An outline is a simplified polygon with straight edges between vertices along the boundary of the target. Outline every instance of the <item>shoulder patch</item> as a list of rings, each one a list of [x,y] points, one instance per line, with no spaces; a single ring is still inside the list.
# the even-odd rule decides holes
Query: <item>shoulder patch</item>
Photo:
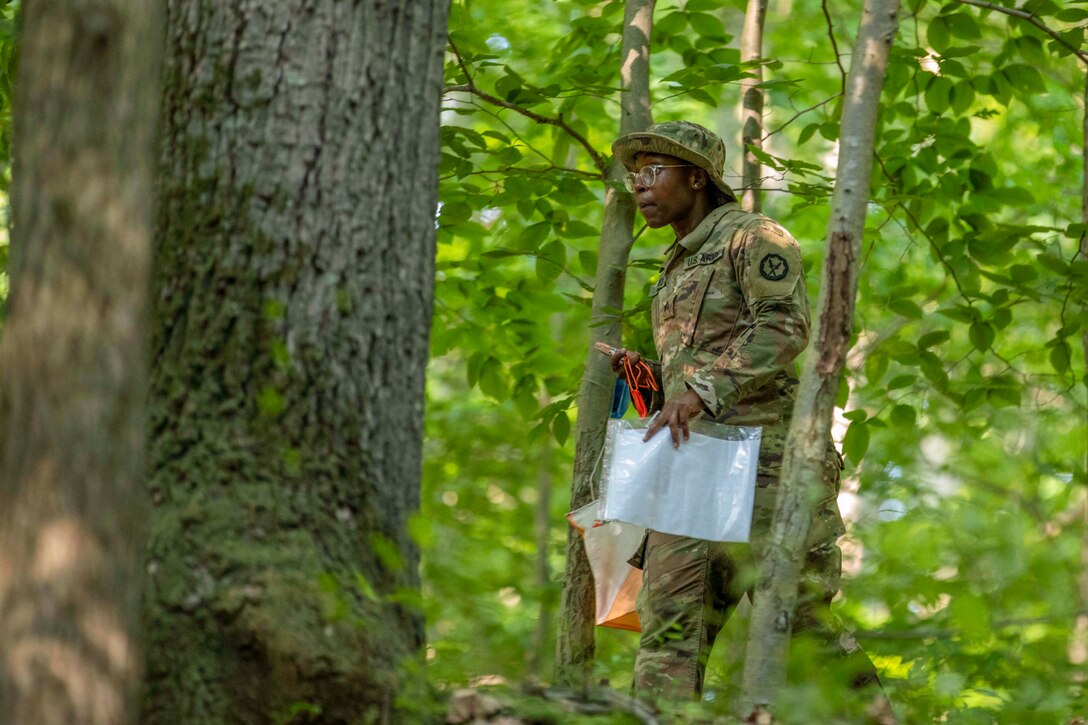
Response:
[[[771,281],[779,281],[785,278],[789,272],[789,263],[784,257],[776,253],[770,253],[763,256],[759,264],[759,272],[764,279]]]
[[[803,279],[803,268],[799,246],[789,233],[777,223],[766,219],[749,229],[744,237],[743,256],[743,286],[746,299],[750,305],[759,300],[782,299],[793,295],[799,281]]]

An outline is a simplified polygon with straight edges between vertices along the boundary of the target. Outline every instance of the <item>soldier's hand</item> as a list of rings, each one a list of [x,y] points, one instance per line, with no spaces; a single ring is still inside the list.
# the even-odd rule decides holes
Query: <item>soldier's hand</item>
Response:
[[[684,441],[689,440],[690,436],[688,421],[701,413],[704,409],[703,400],[693,391],[689,389],[679,395],[669,399],[664,404],[660,412],[650,425],[644,437],[644,442],[650,440],[662,427],[669,426],[674,447],[679,448],[682,436]]]
[[[611,355],[610,362],[613,372],[619,375],[623,372],[625,361],[629,361],[632,366],[636,366],[641,359],[640,353],[628,351],[625,347],[616,349]]]

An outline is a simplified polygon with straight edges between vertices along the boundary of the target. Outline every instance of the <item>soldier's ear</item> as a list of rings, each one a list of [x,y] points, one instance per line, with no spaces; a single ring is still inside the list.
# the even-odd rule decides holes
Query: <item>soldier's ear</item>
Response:
[[[689,178],[689,182],[692,189],[697,190],[704,188],[706,186],[708,178],[706,172],[700,168],[696,168]]]

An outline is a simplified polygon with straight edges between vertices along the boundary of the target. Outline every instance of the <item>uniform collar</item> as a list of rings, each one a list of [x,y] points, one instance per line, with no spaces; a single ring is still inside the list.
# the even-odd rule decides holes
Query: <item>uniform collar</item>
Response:
[[[667,260],[666,267],[675,259],[688,253],[698,251],[708,239],[712,231],[719,221],[727,214],[741,208],[737,202],[733,201],[717,207],[708,214],[691,232],[681,239],[675,241],[666,251]]]
[[[730,202],[715,208],[709,213],[695,229],[683,238],[678,240],[678,244],[691,252],[698,251],[708,238],[712,230],[719,220],[728,213],[740,208],[736,202]]]

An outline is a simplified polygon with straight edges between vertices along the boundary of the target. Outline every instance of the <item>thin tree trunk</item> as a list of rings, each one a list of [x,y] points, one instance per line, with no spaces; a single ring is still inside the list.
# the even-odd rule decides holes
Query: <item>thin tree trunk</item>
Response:
[[[591,317],[591,323],[606,323],[591,328],[584,373],[578,397],[578,415],[575,435],[576,449],[570,508],[576,509],[590,502],[596,489],[597,464],[602,449],[614,381],[607,359],[592,347],[592,342],[603,341],[616,347],[621,343],[621,324],[614,311],[623,308],[625,276],[632,241],[635,207],[633,196],[621,188],[625,168],[614,160],[609,182],[606,190],[600,249]],[[587,686],[595,651],[594,631],[595,609],[593,582],[581,537],[568,528],[567,556],[557,636],[555,679],[558,685]],[[620,135],[642,130],[652,124],[649,89],[649,55],[653,12],[656,0],[626,0],[621,51],[621,98]]]
[[[154,266],[156,297],[151,395],[151,492],[154,508],[149,556],[147,722],[267,722],[287,719],[300,708],[330,722],[392,722],[393,703],[405,664],[415,661],[423,636],[421,614],[404,603],[418,587],[418,555],[405,524],[419,504],[424,372],[432,307],[439,112],[448,0],[419,0],[411,3],[281,0],[229,3],[213,0],[169,0],[158,238]]]
[[[1083,167],[1082,176],[1082,222],[1087,228],[1081,233],[1079,247],[1080,255],[1084,260],[1088,260],[1088,72],[1085,76],[1084,107],[1082,123],[1082,163]],[[1082,340],[1085,358],[1086,370],[1086,388],[1088,388],[1088,328],[1082,334]],[[1086,437],[1084,450],[1085,456],[1084,464],[1086,472],[1088,472],[1088,426],[1086,426]]]
[[[769,542],[756,590],[747,646],[744,679],[744,707],[749,708],[771,705],[785,681],[786,663],[793,614],[796,606],[799,574],[812,515],[816,483],[820,481],[836,395],[850,340],[874,146],[876,119],[890,51],[898,26],[898,0],[865,0],[847,86],[843,115],[839,158],[819,304],[812,342],[807,356],[785,450],[782,480]]]
[[[536,543],[536,587],[539,594],[539,611],[532,647],[528,650],[527,668],[530,675],[537,677],[541,675],[545,649],[551,644],[553,635],[554,595],[551,586],[551,571],[549,561],[550,536],[552,529],[551,507],[554,478],[552,470],[554,451],[550,440],[544,440],[537,463],[538,468],[537,483],[537,499],[534,515],[534,532]],[[543,406],[550,404],[549,396],[545,395],[541,402]]]
[[[741,96],[741,112],[743,161],[741,205],[744,209],[757,212],[761,210],[761,190],[762,165],[752,150],[762,150],[764,91],[759,86],[763,81],[762,64],[750,69],[754,76],[740,80]],[[763,31],[767,0],[748,0],[744,20],[740,43],[740,57],[742,64],[761,60]]]
[[[9,725],[112,724],[134,722],[142,665],[139,631],[140,561],[145,538],[146,505],[142,482],[146,386],[145,313],[150,241],[161,7],[146,0],[38,0],[23,7],[15,114],[10,307],[0,348],[0,660],[0,721]]]

